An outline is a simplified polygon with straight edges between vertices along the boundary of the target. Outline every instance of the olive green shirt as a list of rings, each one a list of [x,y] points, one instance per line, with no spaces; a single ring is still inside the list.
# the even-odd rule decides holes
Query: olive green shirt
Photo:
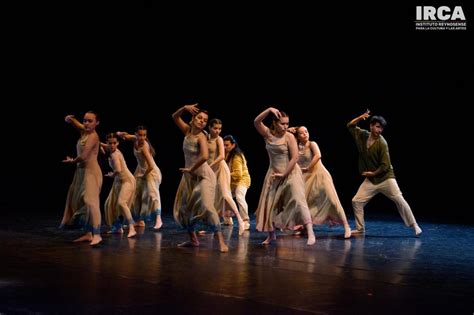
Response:
[[[396,178],[391,163],[389,153],[388,145],[385,139],[380,135],[378,139],[367,150],[367,143],[370,133],[369,131],[360,128],[354,125],[350,126],[348,123],[347,127],[355,140],[359,154],[358,162],[359,172],[361,173],[367,171],[376,171],[380,166],[382,170],[378,175],[368,178],[373,184],[378,184],[390,178]]]

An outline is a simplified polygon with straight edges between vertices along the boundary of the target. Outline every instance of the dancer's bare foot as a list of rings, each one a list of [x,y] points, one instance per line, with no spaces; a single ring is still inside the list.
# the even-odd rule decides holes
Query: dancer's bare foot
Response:
[[[224,220],[223,225],[233,225],[233,221],[232,217],[224,217]]]
[[[262,245],[269,245],[271,242],[272,241],[276,240],[276,236],[275,232],[270,232],[268,236],[265,240],[265,241],[262,242]]]
[[[134,230],[130,229],[128,234],[127,236],[128,238],[132,238],[132,237],[136,236],[137,232],[136,234],[136,230],[132,229]]]
[[[215,234],[217,235],[219,242],[219,246],[220,252],[224,253],[229,251],[229,249],[226,243],[225,242],[224,237],[222,231],[217,231]]]
[[[91,242],[93,239],[92,233],[89,232],[84,235],[74,240],[73,242]]]
[[[91,243],[90,244],[91,246],[95,246],[99,244],[99,243],[103,241],[102,240],[101,236],[99,234],[95,234],[92,239]]]
[[[351,237],[351,231],[350,226],[345,226],[344,229],[345,229],[344,238],[347,239]]]
[[[310,246],[315,244],[316,240],[312,224],[309,224],[305,225],[308,236],[307,245]]]
[[[134,225],[136,227],[145,227],[145,222],[142,220],[137,221]]]
[[[154,230],[158,230],[162,227],[163,223],[161,219],[161,216],[157,216],[156,223],[154,227],[153,228]]]
[[[228,246],[224,243],[220,243],[220,252],[225,253],[223,252],[228,252],[229,250]]]
[[[422,229],[417,225],[419,224],[415,224],[414,223],[413,228],[415,232],[415,236],[417,236],[417,237],[421,235],[422,233]]]
[[[249,221],[244,221],[244,226],[245,230],[250,230],[250,225]]]
[[[243,234],[244,233],[246,229],[245,230],[245,225],[244,221],[239,221],[239,236]]]
[[[313,234],[308,236],[307,245],[310,246],[315,244],[316,240],[314,233]]]
[[[181,247],[199,247],[199,242],[197,241],[186,241],[181,243],[180,243],[176,246]]]

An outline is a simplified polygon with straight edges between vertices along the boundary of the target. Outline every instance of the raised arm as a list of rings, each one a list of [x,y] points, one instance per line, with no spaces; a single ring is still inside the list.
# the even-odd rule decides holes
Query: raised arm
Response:
[[[257,130],[261,135],[265,137],[267,133],[268,127],[263,124],[263,120],[267,117],[269,113],[272,113],[279,119],[281,115],[278,109],[271,107],[269,107],[258,115],[254,120],[254,125]]]
[[[136,140],[136,136],[134,135],[132,135],[126,132],[117,131],[116,134],[116,135],[124,140],[130,141],[134,141]]]
[[[70,124],[75,128],[81,132],[85,131],[84,125],[77,120],[74,116],[75,115],[67,115],[65,118],[65,122],[69,123]]]
[[[100,142],[99,145],[100,151],[102,154],[106,154],[106,151],[108,147],[108,144]]]
[[[366,112],[359,116],[351,120],[347,125],[348,128],[352,128],[356,126],[359,121],[364,120],[365,120],[370,117],[370,111],[371,110],[367,109]]]
[[[197,109],[198,103],[197,103],[189,105],[185,105],[172,114],[172,117],[175,123],[184,134],[186,135],[190,129],[190,128],[189,124],[185,123],[181,117],[181,116],[184,111],[189,111],[187,112],[191,113],[194,117],[199,111],[198,107]]]

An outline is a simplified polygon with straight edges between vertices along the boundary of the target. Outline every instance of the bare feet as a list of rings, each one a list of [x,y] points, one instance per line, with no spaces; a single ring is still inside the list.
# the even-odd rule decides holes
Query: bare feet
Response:
[[[229,250],[228,246],[224,243],[220,243],[220,252],[225,253],[223,252],[228,252]]]
[[[245,230],[250,230],[250,225],[249,221],[244,221],[244,224]]]
[[[154,227],[153,228],[154,230],[158,230],[162,227],[163,223],[161,219],[161,216],[157,216],[156,223]]]
[[[91,242],[93,239],[92,233],[89,232],[84,235],[74,240],[73,242]]]
[[[316,240],[312,224],[309,224],[305,225],[308,236],[307,245],[310,246],[315,244]]]
[[[131,230],[130,228],[128,235],[127,236],[128,238],[132,238],[133,237],[137,235],[135,234],[137,234],[135,230]]]
[[[95,246],[99,244],[99,243],[103,241],[102,240],[101,236],[99,234],[95,234],[92,239],[91,243],[90,244],[91,246]]]
[[[417,236],[417,237],[421,235],[422,233],[422,229],[417,225],[419,224],[415,224],[413,227],[413,228],[415,232],[415,236]]]
[[[345,226],[344,229],[345,229],[344,238],[347,239],[351,237],[351,231],[350,226]]]
[[[245,223],[244,221],[240,221],[239,224],[239,236],[243,234],[244,233],[246,229],[245,228]]]
[[[269,232],[269,234],[267,238],[262,243],[262,245],[269,245],[271,242],[272,241],[276,240],[276,236],[275,232]]]
[[[223,225],[233,225],[233,221],[232,217],[224,217],[224,221]]]
[[[181,243],[180,243],[176,246],[181,247],[199,247],[199,242],[195,241],[197,242],[191,241],[186,241]]]
[[[229,249],[226,243],[225,242],[224,237],[222,231],[217,231],[216,234],[218,238],[219,242],[220,252],[224,253],[229,251]]]

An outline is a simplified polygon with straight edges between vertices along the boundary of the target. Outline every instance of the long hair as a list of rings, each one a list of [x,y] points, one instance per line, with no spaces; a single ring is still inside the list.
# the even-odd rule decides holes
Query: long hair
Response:
[[[225,160],[228,163],[232,160],[234,156],[240,154],[244,160],[244,156],[243,153],[234,137],[231,135],[227,135],[222,139],[225,141],[229,141],[232,143],[230,144],[235,144],[235,146],[227,155]]]

